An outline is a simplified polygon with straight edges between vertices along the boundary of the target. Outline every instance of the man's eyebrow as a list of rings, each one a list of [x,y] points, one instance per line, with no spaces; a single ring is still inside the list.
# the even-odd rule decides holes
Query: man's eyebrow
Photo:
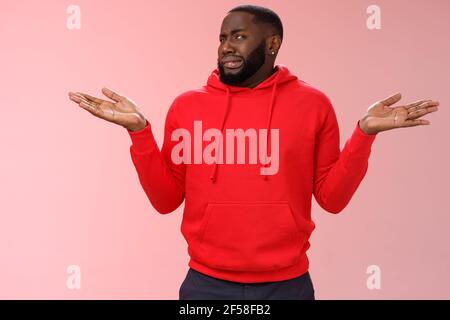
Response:
[[[231,33],[232,35],[238,32],[242,31],[246,31],[246,29],[242,28],[237,28],[239,29],[235,29],[231,31]],[[218,36],[220,37],[225,36],[225,35],[226,34],[222,33]]]

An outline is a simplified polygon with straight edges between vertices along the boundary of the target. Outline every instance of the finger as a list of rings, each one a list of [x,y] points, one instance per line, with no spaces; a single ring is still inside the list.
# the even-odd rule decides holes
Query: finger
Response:
[[[80,101],[80,97],[79,97],[75,95],[69,95],[69,99],[77,103],[81,102]]]
[[[106,101],[89,95],[85,93],[78,92],[76,92],[80,95],[84,97],[85,97],[86,100],[91,101],[96,103],[101,104]]]
[[[79,104],[82,107],[86,110],[97,116],[100,116],[102,113],[102,109],[98,107],[95,103],[84,100],[81,100]]]
[[[430,113],[438,111],[438,107],[436,106],[431,106],[433,107],[423,108],[409,113],[407,119],[416,119]]]
[[[113,91],[105,87],[106,88],[102,88],[102,91],[104,95],[113,100],[117,102],[121,101],[125,98],[122,96],[121,96]]]
[[[401,93],[397,93],[385,99],[380,101],[383,105],[388,106],[392,105],[399,101],[401,98]]]
[[[432,123],[428,120],[424,119],[416,119],[412,120],[407,120],[403,123],[402,127],[408,127],[420,125],[429,125]]]
[[[415,102],[411,103],[406,106],[407,109],[413,108],[418,106],[425,102],[430,101],[432,100],[429,99],[421,99],[423,100],[419,100]]]
[[[408,107],[407,108],[409,112],[422,108],[431,106],[435,106],[439,105],[439,101],[428,100],[424,100],[423,102],[419,104],[415,104],[414,106]]]
[[[119,115],[114,110],[113,105],[108,101],[100,99],[96,99],[97,101],[101,101],[105,103],[99,103],[85,99],[86,98],[80,94],[82,93],[69,93],[70,99],[78,103],[82,108],[88,111],[92,114],[108,121],[114,122],[115,118]],[[106,105],[109,107],[105,110]]]
[[[100,118],[104,119],[108,121],[114,122],[115,118],[118,116],[112,107],[110,106],[106,109],[102,108],[100,104],[98,104],[95,102],[89,101],[82,99],[79,105],[94,115]]]
[[[73,101],[77,103],[78,103],[83,100],[87,101],[84,97],[80,95],[75,93],[71,93],[70,95],[69,93],[69,98]]]
[[[428,100],[428,101],[422,103],[422,104],[412,107],[408,109],[408,115],[419,111],[423,109],[426,109],[436,107],[439,105],[439,102],[437,101]]]
[[[73,96],[71,99],[79,104],[82,102],[83,102],[90,105],[95,107],[96,104],[94,103],[90,104],[92,103],[84,98],[85,97],[79,96]]]

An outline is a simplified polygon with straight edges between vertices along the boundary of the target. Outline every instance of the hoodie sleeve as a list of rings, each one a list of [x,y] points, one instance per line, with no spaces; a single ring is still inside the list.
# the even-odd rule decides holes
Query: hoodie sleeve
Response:
[[[326,113],[324,121],[316,136],[316,140],[314,160],[314,196],[319,205],[325,210],[331,213],[338,213],[344,209],[351,199],[365,175],[368,168],[368,161],[371,151],[371,147],[376,136],[366,134],[360,129],[358,120],[350,138],[346,142],[342,151],[340,151],[340,137],[338,124],[335,112],[328,97],[324,96],[323,102],[326,108]]]
[[[171,152],[173,144],[178,143],[171,140],[172,131],[178,127],[175,117],[174,108],[176,99],[168,111],[165,122],[164,139],[162,149],[160,150],[154,138],[149,121],[146,118],[147,124],[142,130],[134,131],[127,130],[132,141],[130,148],[130,152],[132,160],[137,172],[140,183],[152,205],[159,213],[164,214],[170,213],[179,207],[184,200],[185,190],[185,163],[175,164],[171,161]]]

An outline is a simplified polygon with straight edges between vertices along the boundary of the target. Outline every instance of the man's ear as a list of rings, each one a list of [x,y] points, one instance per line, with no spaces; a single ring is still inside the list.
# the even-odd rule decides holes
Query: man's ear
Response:
[[[271,52],[275,52],[275,54],[277,54],[281,46],[281,37],[277,34],[275,35],[269,36],[267,42],[268,42],[268,46],[269,54],[271,54]]]

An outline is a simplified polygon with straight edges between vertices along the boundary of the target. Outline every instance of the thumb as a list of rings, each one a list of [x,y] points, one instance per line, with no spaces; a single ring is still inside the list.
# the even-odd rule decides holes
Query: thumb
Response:
[[[401,93],[397,93],[385,99],[380,101],[383,105],[388,106],[392,105],[398,102],[401,98]]]
[[[104,87],[103,89],[102,87],[102,93],[109,98],[117,102],[118,102],[124,99],[124,97],[111,90],[108,88]]]

